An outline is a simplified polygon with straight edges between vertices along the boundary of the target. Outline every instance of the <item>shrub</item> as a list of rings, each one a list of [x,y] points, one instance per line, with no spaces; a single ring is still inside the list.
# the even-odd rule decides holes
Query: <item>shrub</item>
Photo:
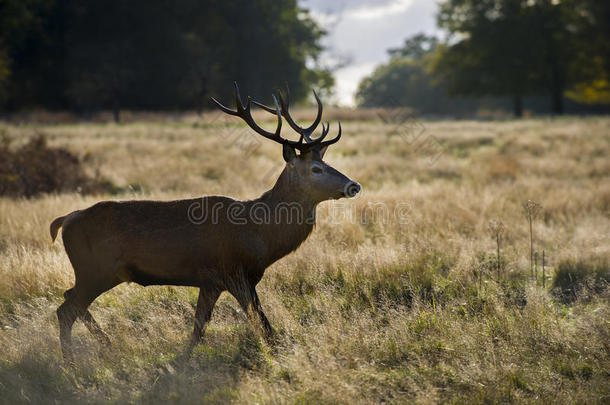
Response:
[[[589,298],[591,294],[598,294],[604,291],[610,284],[610,270],[607,259],[590,259],[588,260],[569,260],[560,262],[553,280],[552,289],[553,294],[561,303],[570,303],[578,299],[584,299]]]
[[[43,193],[74,191],[89,193],[105,191],[108,187],[108,182],[94,179],[87,175],[79,158],[65,148],[55,148],[47,146],[47,141],[45,135],[37,135],[29,140],[25,145],[17,148],[11,148],[11,139],[5,136],[0,141],[0,196],[25,197],[31,197]]]

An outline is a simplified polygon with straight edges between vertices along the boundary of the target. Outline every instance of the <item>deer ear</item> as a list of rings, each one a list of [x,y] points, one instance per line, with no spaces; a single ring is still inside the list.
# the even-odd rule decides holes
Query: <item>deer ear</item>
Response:
[[[323,158],[326,151],[328,147],[328,145],[323,147],[322,147],[319,152],[320,159],[322,159]]]
[[[286,162],[289,163],[295,159],[297,158],[296,152],[294,148],[288,145],[284,144],[283,147],[283,157]]]

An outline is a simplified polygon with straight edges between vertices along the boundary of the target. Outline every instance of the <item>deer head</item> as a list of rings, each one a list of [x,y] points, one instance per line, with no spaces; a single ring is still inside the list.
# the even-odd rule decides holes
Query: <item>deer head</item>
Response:
[[[360,190],[361,186],[322,160],[329,145],[336,143],[341,138],[341,123],[338,123],[338,133],[336,137],[330,140],[324,140],[329,133],[330,123],[322,124],[322,132],[320,136],[312,138],[313,133],[321,121],[323,109],[322,103],[315,91],[313,91],[318,107],[318,113],[313,123],[307,128],[299,127],[292,118],[289,112],[289,92],[287,88],[285,99],[280,90],[272,96],[276,108],[271,108],[248,97],[245,106],[242,101],[237,83],[235,83],[235,96],[236,110],[231,110],[212,97],[212,100],[219,109],[228,114],[240,117],[254,130],[260,135],[283,145],[283,157],[286,163],[283,173],[280,177],[286,179],[294,193],[304,196],[316,203],[331,199],[338,199],[344,197],[354,197]],[[254,120],[251,114],[251,108],[252,104],[277,116],[277,126],[275,132],[270,132],[260,127]],[[281,137],[282,116],[293,130],[300,135],[298,142]]]

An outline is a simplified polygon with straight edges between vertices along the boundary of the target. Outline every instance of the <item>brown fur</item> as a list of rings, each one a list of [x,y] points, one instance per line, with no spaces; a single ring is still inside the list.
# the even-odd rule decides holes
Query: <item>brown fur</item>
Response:
[[[192,340],[192,346],[198,342],[209,319],[215,302],[222,291],[229,291],[264,331],[267,337],[271,337],[272,329],[262,310],[255,288],[269,265],[293,251],[306,239],[313,229],[317,204],[325,199],[342,197],[346,186],[355,183],[322,161],[321,156],[309,153],[290,160],[273,188],[256,200],[238,201],[222,196],[210,196],[197,199],[169,201],[129,201],[121,202],[105,201],[56,219],[51,223],[50,231],[53,241],[62,226],[64,245],[75,272],[75,286],[65,293],[66,300],[57,310],[60,327],[60,337],[64,356],[71,358],[71,328],[76,318],[82,318],[90,330],[106,344],[109,340],[86,309],[97,296],[123,282],[135,282],[142,285],[162,284],[199,287],[200,291]],[[277,209],[280,205],[291,203],[302,210],[302,218],[290,218],[286,212]],[[251,214],[252,207],[259,207],[271,214],[260,223]],[[324,172],[313,175],[313,165]],[[230,212],[234,206],[243,207],[240,212]],[[193,213],[207,216],[193,219]]]

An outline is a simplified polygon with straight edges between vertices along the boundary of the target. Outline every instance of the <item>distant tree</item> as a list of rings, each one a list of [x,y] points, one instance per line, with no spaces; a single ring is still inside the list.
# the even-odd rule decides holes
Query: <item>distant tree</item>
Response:
[[[374,106],[391,107],[406,106],[411,107],[420,112],[431,113],[441,112],[443,108],[443,100],[446,96],[444,89],[440,88],[434,83],[433,79],[426,70],[430,54],[435,50],[438,41],[432,37],[428,37],[423,34],[419,34],[406,40],[404,47],[388,50],[391,58],[389,63],[379,66],[370,76],[365,78],[360,83],[356,95],[356,99],[359,105],[369,107]]]
[[[319,42],[324,33],[294,0],[281,1],[263,0],[240,1],[180,0],[169,2],[162,0],[1,0],[0,5],[0,104],[12,110],[26,107],[67,108],[85,112],[102,108],[112,108],[117,121],[121,109],[202,109],[210,95],[225,95],[234,80],[239,81],[244,91],[257,97],[265,96],[270,102],[270,91],[288,82],[294,99],[302,99],[311,85],[332,86],[332,77],[318,65],[317,59],[322,49]]]
[[[522,116],[522,100],[525,95],[540,91],[541,86],[532,66],[538,58],[537,49],[529,45],[533,35],[535,22],[521,0],[489,0],[485,1],[463,0],[449,0],[441,3],[438,18],[439,26],[449,31],[453,36],[449,41],[449,45],[444,48],[434,67],[434,71],[448,86],[450,93],[455,94],[476,96],[489,95],[511,96],[514,101],[513,107],[515,116]]]
[[[584,79],[584,68],[575,62],[578,58],[581,51],[575,27],[582,24],[582,18],[576,11],[572,4],[568,2],[559,2],[551,0],[537,0],[528,5],[529,11],[532,15],[533,25],[532,35],[526,44],[540,57],[533,59],[538,63],[533,70],[534,75],[544,84],[546,91],[550,95],[551,111],[556,114],[563,114],[564,110],[563,102],[567,89]]]
[[[427,114],[444,114],[457,113],[475,109],[476,105],[470,100],[459,99],[450,97],[446,86],[431,73],[431,68],[437,56],[440,44],[437,38],[423,34],[418,34],[405,40],[403,47],[388,50],[390,57],[389,63],[379,66],[370,76],[366,77],[360,82],[356,95],[358,105],[368,107],[409,107],[418,113]]]
[[[6,50],[0,47],[0,105],[6,102],[6,98],[8,97],[8,86],[10,79],[10,74],[9,59],[7,55]]]
[[[403,46],[399,48],[392,48],[387,51],[391,58],[405,58],[413,60],[423,60],[428,55],[436,50],[439,44],[438,38],[434,36],[429,36],[423,33],[419,33],[405,40]]]
[[[180,95],[177,90],[179,81],[186,74],[188,55],[184,50],[180,17],[169,2],[142,0],[118,1],[73,0],[70,9],[72,17],[66,33],[67,52],[66,59],[67,87],[66,92],[74,108],[84,110],[112,108],[116,122],[121,108],[151,109],[180,108]]]
[[[62,96],[61,88],[65,85],[62,76],[59,60],[63,49],[61,45],[61,21],[55,18],[55,12],[54,1],[36,0],[1,0],[0,5],[0,64],[2,71],[0,75],[0,108],[3,104],[12,109],[17,106],[30,107],[39,104],[47,105],[52,108],[62,106],[65,100]]]
[[[222,98],[234,79],[238,81],[243,92],[271,103],[271,91],[290,83],[291,95],[296,99],[302,99],[308,94],[311,86],[333,86],[332,80],[324,70],[315,67],[322,48],[319,42],[324,33],[310,17],[307,11],[299,8],[295,0],[287,1],[258,0],[246,2],[231,1],[225,2],[203,2],[198,5],[199,11],[193,13],[192,29],[188,34],[188,40],[194,56],[189,62],[191,69],[187,83],[200,103],[206,104],[210,93]]]
[[[567,93],[568,97],[585,104],[610,104],[610,40],[610,2],[594,0],[566,0],[565,8],[569,7],[572,13],[579,16],[572,28],[575,33],[577,44],[576,56],[573,60],[573,65],[581,71],[580,78]]]
[[[445,0],[440,6],[438,24],[452,35],[433,71],[448,83],[452,94],[473,95],[508,95],[514,99],[514,114],[519,117],[522,112],[522,100],[524,95],[546,93],[550,95],[551,112],[562,115],[564,109],[563,102],[566,91],[587,80],[587,76],[598,76],[590,83],[598,83],[599,69],[592,75],[590,66],[600,65],[591,56],[591,44],[596,43],[602,47],[600,40],[607,42],[592,26],[592,10],[607,7],[598,5],[607,2],[567,0],[563,1],[543,0]]]

